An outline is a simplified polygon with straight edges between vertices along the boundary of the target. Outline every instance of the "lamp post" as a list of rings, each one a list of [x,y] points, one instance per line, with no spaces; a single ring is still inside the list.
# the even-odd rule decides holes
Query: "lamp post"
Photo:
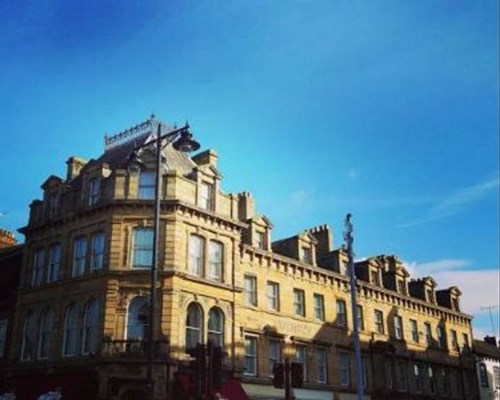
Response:
[[[352,215],[350,213],[346,215],[344,228],[344,241],[345,239],[348,258],[348,267],[350,282],[350,292],[353,323],[353,331],[352,335],[353,339],[353,344],[355,352],[356,380],[357,394],[358,400],[363,400],[363,369],[360,346],[359,335],[359,324],[356,295],[356,280],[354,266],[353,245],[352,247],[353,239],[352,235],[353,227],[351,220]]]
[[[189,131],[189,125],[186,123],[183,127],[171,130],[162,135],[161,128],[161,123],[158,123],[157,132],[155,140],[155,179],[154,212],[153,247],[152,246],[153,257],[150,274],[150,289],[148,343],[147,368],[146,374],[148,398],[154,400],[154,385],[153,372],[155,341],[155,333],[156,329],[154,316],[156,308],[156,292],[159,258],[159,239],[161,204],[161,196],[162,176],[161,172],[162,150],[170,144],[178,151],[187,152],[197,151],[200,147],[199,143],[192,139],[192,135]],[[152,145],[152,142],[147,142],[135,148],[133,154],[133,160],[140,169],[143,164],[138,158],[137,152],[141,149]]]

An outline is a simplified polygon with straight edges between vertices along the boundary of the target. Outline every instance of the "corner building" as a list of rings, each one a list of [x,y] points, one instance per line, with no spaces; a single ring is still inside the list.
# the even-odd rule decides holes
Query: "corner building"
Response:
[[[222,176],[217,168],[217,154],[211,149],[190,157],[168,146],[163,150],[159,260],[154,377],[155,399],[189,398],[190,357],[185,350],[209,341],[223,346],[228,355],[224,361],[225,376],[234,388],[225,392],[230,399],[245,398],[234,386],[240,385],[250,399],[282,399],[285,391],[272,386],[273,364],[288,358],[304,364],[304,386],[293,391],[296,399],[350,399],[355,397],[354,354],[351,341],[352,323],[345,251],[333,247],[333,234],[326,224],[282,240],[272,241],[272,224],[266,216],[256,214],[253,197],[248,193],[226,194],[221,188]],[[68,158],[66,178],[51,176],[42,184],[43,199],[32,201],[28,225],[20,230],[26,237],[22,275],[7,377],[21,399],[59,388],[67,398],[133,399],[145,397],[149,291],[153,241],[154,152],[146,147],[138,153],[144,165],[140,171],[129,168],[134,150],[156,133],[159,121],[153,118],[105,140],[105,152],[97,159]],[[472,340],[471,317],[460,311],[460,291],[456,287],[439,290],[431,277],[413,280],[396,256],[376,256],[356,263],[357,284],[366,397],[374,399],[402,398],[407,399],[439,398],[472,399],[476,397],[474,366],[469,350]]]

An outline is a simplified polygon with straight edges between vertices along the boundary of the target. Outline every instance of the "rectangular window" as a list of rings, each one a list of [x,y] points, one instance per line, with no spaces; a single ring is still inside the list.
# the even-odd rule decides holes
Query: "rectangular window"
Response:
[[[327,383],[327,350],[323,348],[317,348],[316,351],[317,376],[317,382],[320,383]]]
[[[488,376],[487,368],[485,364],[484,363],[480,363],[479,365],[479,369],[480,383],[482,387],[487,388],[489,387]]]
[[[393,389],[394,385],[394,381],[393,379],[394,373],[392,361],[390,359],[386,359],[385,364],[385,373],[386,387],[389,389]]]
[[[462,335],[463,347],[466,349],[470,348],[469,347],[469,339],[468,334],[464,333]]]
[[[325,320],[324,301],[324,296],[319,294],[315,294],[313,295],[314,307],[314,314],[316,319],[323,321]]]
[[[434,298],[432,289],[427,289],[427,301],[432,303],[434,302]]]
[[[374,285],[380,286],[379,279],[379,275],[378,271],[374,270],[372,270],[371,273],[371,283]]]
[[[453,309],[457,311],[460,311],[459,304],[459,302],[457,298],[453,298],[452,301]]]
[[[33,257],[33,269],[32,282],[32,286],[36,286],[40,285],[43,281],[45,261],[45,250],[39,249],[34,252]]]
[[[98,203],[100,197],[101,187],[101,180],[98,178],[94,178],[89,181],[89,198],[88,196],[90,206],[94,205]]]
[[[295,362],[302,364],[303,370],[304,381],[308,380],[307,379],[307,347],[304,345],[296,345],[295,348]]]
[[[336,325],[340,327],[346,327],[347,320],[346,309],[346,305],[345,301],[341,300],[336,300]]]
[[[385,333],[384,324],[383,312],[379,310],[375,310],[374,312],[375,328],[375,332],[380,334],[384,334]]]
[[[414,380],[416,392],[420,393],[421,392],[423,391],[423,378],[421,372],[421,366],[417,365],[419,364],[414,364],[413,367],[414,376]]]
[[[363,308],[361,305],[357,305],[357,313],[358,327],[359,331],[363,331],[365,329],[364,322]]]
[[[223,244],[219,242],[215,241],[209,241],[209,279],[220,281],[222,280],[223,262]]]
[[[257,306],[257,281],[255,276],[244,275],[244,285],[245,301],[246,305]]]
[[[402,317],[398,315],[397,315],[395,316],[394,317],[394,330],[395,338],[401,340],[403,339],[403,326]]]
[[[417,324],[417,321],[413,319],[410,319],[410,329],[413,343],[414,342],[419,344],[418,322]]]
[[[279,284],[275,282],[272,282],[268,281],[266,291],[267,301],[268,310],[279,311]]]
[[[452,347],[454,350],[458,350],[459,349],[458,338],[456,330],[451,330],[450,333],[451,333],[451,337]]]
[[[144,269],[151,268],[153,263],[153,230],[148,228],[134,228],[133,253],[133,268],[138,269]]]
[[[433,339],[432,332],[432,328],[430,323],[426,322],[424,325],[425,327],[426,346],[432,346]]]
[[[72,277],[77,277],[83,275],[85,271],[86,262],[87,242],[87,238],[83,236],[74,239],[73,255]]]
[[[7,330],[7,319],[4,319],[0,320],[0,358],[3,358],[5,353],[6,340]]]
[[[434,375],[434,371],[432,367],[430,366],[429,365],[427,369],[428,373],[428,378],[429,386],[429,390],[431,394],[436,394],[436,380]]]
[[[265,250],[265,234],[262,232],[257,232],[259,231],[255,232],[255,246],[259,249]]]
[[[441,370],[442,372],[443,392],[445,395],[449,395],[451,390],[450,381],[450,373],[448,369],[444,368]]]
[[[493,367],[493,372],[494,384],[496,389],[500,389],[500,367],[496,366]]]
[[[293,290],[294,298],[294,307],[295,315],[304,316],[305,316],[305,298],[304,291],[299,289],[295,289]]]
[[[252,336],[245,336],[245,369],[244,374],[253,376],[257,375],[257,338]]]
[[[398,361],[397,378],[397,385],[398,390],[406,391],[407,390],[408,382],[408,366],[406,362],[402,361],[400,361],[399,363]]]
[[[349,354],[347,353],[340,353],[340,384],[343,386],[350,386],[350,363]]]
[[[90,270],[94,271],[102,269],[104,265],[104,248],[105,236],[103,232],[96,232],[92,237],[91,247]]]
[[[437,329],[437,334],[438,344],[441,349],[445,349],[447,347],[446,344],[446,336],[444,328],[442,326],[438,326]]]
[[[398,292],[401,294],[406,295],[406,285],[404,280],[398,280]]]
[[[310,264],[312,264],[312,250],[313,249],[304,247],[303,249],[302,247],[303,259],[302,257],[303,262]]]
[[[281,343],[279,340],[275,340],[271,339],[268,343],[269,343],[268,351],[269,361],[269,366],[268,364],[269,371],[269,375],[273,375],[274,364],[281,362]]]
[[[204,209],[208,210],[212,210],[214,209],[213,205],[213,200],[214,194],[213,185],[205,182],[201,182],[199,189],[200,190],[199,199],[199,206]]]
[[[58,279],[59,275],[61,255],[61,248],[60,244],[55,244],[50,247],[49,253],[49,258],[47,278],[47,283],[54,282]]]
[[[155,190],[156,184],[155,180],[156,176],[156,172],[149,170],[145,170],[140,172],[139,178],[138,199],[155,199]]]
[[[189,263],[188,268],[191,275],[199,276],[203,276],[204,258],[204,251],[205,241],[202,237],[195,235],[191,235],[189,238]]]

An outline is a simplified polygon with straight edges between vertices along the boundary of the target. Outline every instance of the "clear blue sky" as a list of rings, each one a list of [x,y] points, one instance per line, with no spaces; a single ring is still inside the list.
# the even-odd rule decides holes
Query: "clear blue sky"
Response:
[[[354,214],[356,254],[360,257],[379,254],[398,254],[416,277],[432,273],[442,288],[455,283],[464,291],[464,302],[475,317],[479,336],[492,331],[488,316],[478,308],[498,304],[499,233],[499,85],[498,0],[466,1],[263,1],[56,1],[38,0],[25,2],[5,1],[0,3],[0,107],[2,113],[0,167],[0,226],[14,230],[26,224],[29,202],[41,194],[40,185],[51,174],[64,176],[66,159],[72,154],[90,158],[100,155],[104,132],[113,133],[145,120],[152,111],[165,122],[182,124],[188,118],[203,148],[217,149],[226,192],[252,191],[259,211],[275,223],[274,240],[326,222],[335,229],[336,247],[342,243],[342,221],[347,212]],[[496,331],[500,326],[495,309]]]

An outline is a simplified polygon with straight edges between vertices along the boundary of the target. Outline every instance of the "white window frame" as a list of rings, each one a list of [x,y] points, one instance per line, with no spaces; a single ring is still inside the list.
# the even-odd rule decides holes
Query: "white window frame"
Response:
[[[144,270],[151,269],[153,265],[154,261],[154,256],[153,252],[154,246],[154,233],[152,228],[146,227],[135,227],[133,231],[132,268],[139,270]],[[151,253],[151,262],[149,265],[145,264],[137,264],[136,256],[138,252],[147,252]],[[151,242],[144,245],[139,246],[136,242],[137,242],[137,236],[141,232],[148,232],[151,236]]]
[[[256,307],[258,303],[257,298],[257,279],[255,276],[251,275],[244,275],[244,286],[245,300],[245,304],[251,306]]]
[[[425,322],[424,325],[426,341],[426,345],[430,347],[433,343],[432,326],[429,322]]]
[[[255,231],[255,244],[256,248],[263,250],[267,249],[266,248],[266,242],[265,233],[260,231]]]
[[[188,270],[189,274],[200,277],[204,275],[205,246],[205,238],[199,235],[191,234],[189,237],[189,250]]]
[[[358,304],[357,303],[356,310],[358,322],[358,327],[359,331],[363,331],[365,330],[364,315],[364,311],[362,306]]]
[[[209,240],[208,257],[208,278],[215,281],[222,281],[223,273],[224,246],[222,242],[213,240]]]
[[[212,183],[201,181],[199,187],[199,206],[204,209],[210,211],[214,211],[214,186]]]
[[[307,361],[308,359],[308,350],[307,345],[303,344],[296,344],[295,347],[295,362],[302,364],[303,370],[304,381],[307,381],[307,373],[308,365]]]
[[[314,293],[313,296],[314,309],[314,313],[315,319],[319,320],[320,321],[325,321],[325,314],[324,297],[322,294]]]
[[[268,344],[268,360],[269,376],[273,376],[274,365],[281,362],[282,352],[282,344],[281,340],[277,339],[269,339]]]
[[[279,283],[272,281],[267,281],[266,287],[267,307],[270,310],[275,311],[279,311],[280,309],[280,296]]]
[[[294,311],[295,315],[303,317],[305,317],[305,294],[304,290],[296,288],[293,289],[294,303]]]
[[[346,301],[341,299],[337,299],[336,302],[336,325],[339,327],[347,327],[347,308]]]
[[[317,382],[324,384],[328,383],[328,352],[326,348],[318,347],[316,348],[316,352],[317,378]]]
[[[374,310],[374,318],[375,332],[378,334],[384,335],[385,334],[385,330],[384,317],[383,312],[380,310]]]
[[[244,339],[245,359],[245,364],[244,375],[251,376],[257,376],[258,370],[258,342],[257,337],[250,335],[245,335]],[[247,367],[249,364],[252,365],[250,372]]]
[[[203,343],[204,335],[204,313],[202,308],[199,303],[195,302],[191,302],[187,307],[186,318],[186,325],[185,338],[186,342],[185,344],[186,350],[193,348],[188,346],[192,344],[188,344],[188,337],[194,336],[193,337],[197,336],[197,343],[192,345],[195,346],[199,343]],[[199,321],[199,325],[189,325],[188,322],[189,322],[190,310],[194,310],[198,313]],[[191,335],[194,331],[195,335]]]
[[[222,348],[224,348],[224,333],[225,319],[223,311],[217,307],[212,307],[209,311],[208,315],[207,332],[207,341],[212,340],[213,344]],[[217,321],[219,326],[215,326],[212,322],[214,316],[220,320]],[[216,338],[216,341],[211,339]]]
[[[351,384],[350,358],[350,357],[348,353],[343,352],[339,354],[339,359],[340,367],[339,365],[340,373],[340,385],[345,387],[349,387]]]
[[[402,317],[399,315],[394,315],[394,332],[395,338],[399,340],[403,340],[404,339],[403,322]]]
[[[409,321],[410,325],[410,329],[412,338],[412,341],[415,343],[419,343],[419,342],[418,321],[414,319],[410,319]]]

